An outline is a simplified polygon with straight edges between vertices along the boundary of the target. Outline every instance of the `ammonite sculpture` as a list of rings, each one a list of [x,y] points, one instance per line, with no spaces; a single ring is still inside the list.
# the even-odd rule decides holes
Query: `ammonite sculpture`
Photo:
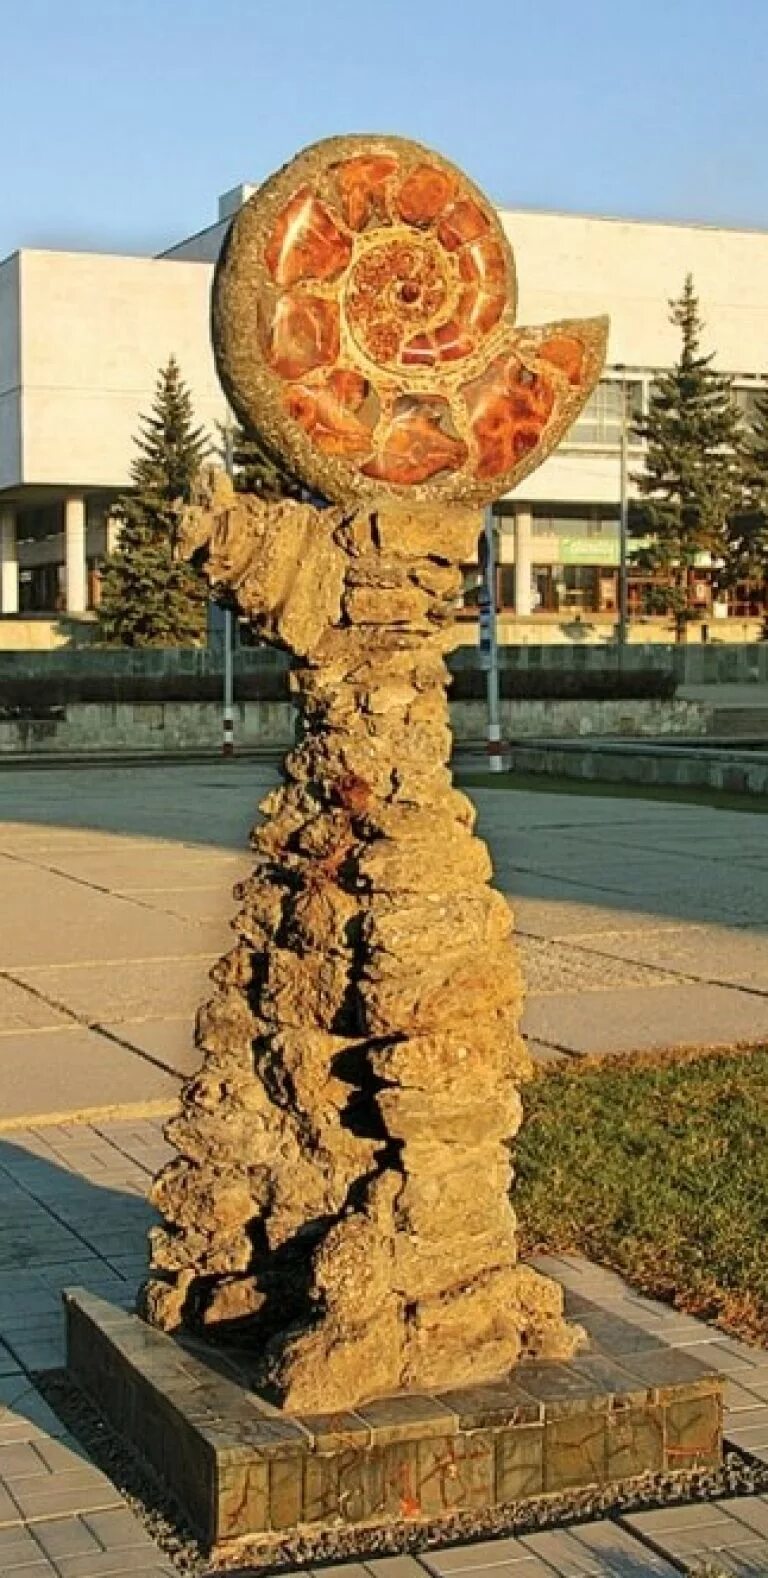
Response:
[[[515,328],[516,287],[513,253],[493,208],[462,172],[436,153],[403,138],[360,135],[327,139],[306,149],[260,188],[234,219],[216,271],[213,304],[213,336],[219,374],[232,407],[310,486],[328,498],[344,502],[394,496],[480,505],[507,491],[546,457],[578,414],[601,372],[608,324],[604,318],[560,322],[533,328]]]

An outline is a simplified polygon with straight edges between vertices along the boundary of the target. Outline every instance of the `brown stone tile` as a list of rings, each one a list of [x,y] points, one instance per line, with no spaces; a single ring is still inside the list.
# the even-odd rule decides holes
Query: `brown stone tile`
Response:
[[[307,1453],[303,1460],[303,1519],[308,1523],[344,1520],[351,1524],[362,1521],[370,1510],[370,1481],[367,1452],[356,1447],[351,1447],[344,1451],[332,1453]],[[380,1498],[382,1478],[377,1475],[375,1488]]]
[[[421,1509],[419,1485],[419,1447],[417,1441],[405,1440],[374,1447],[365,1457],[367,1516],[391,1515],[398,1518],[417,1516]]]
[[[516,1383],[529,1395],[544,1406],[547,1419],[571,1412],[604,1411],[608,1408],[608,1400],[603,1390],[591,1377],[562,1362],[550,1361],[520,1363],[516,1371]]]
[[[303,1463],[299,1456],[292,1454],[284,1457],[273,1457],[269,1464],[269,1518],[271,1528],[276,1530],[293,1527],[302,1521],[303,1497]]]
[[[610,1481],[634,1477],[644,1474],[661,1472],[665,1465],[664,1440],[664,1415],[661,1405],[646,1405],[638,1408],[630,1407],[610,1411],[607,1420],[607,1476]]]
[[[478,1430],[418,1443],[418,1501],[421,1512],[439,1514],[462,1508],[486,1508],[495,1502],[495,1444],[493,1432]]]
[[[603,1483],[607,1474],[607,1413],[587,1411],[546,1420],[544,1436],[544,1492],[555,1492],[568,1488]]]
[[[303,1516],[306,1523],[324,1523],[338,1520],[340,1495],[339,1478],[340,1454],[312,1453],[306,1455],[303,1464]]]
[[[718,1378],[710,1366],[693,1357],[688,1350],[665,1348],[652,1352],[637,1352],[622,1357],[622,1366],[645,1382],[664,1398],[671,1397],[679,1390],[684,1390],[688,1396],[710,1394],[717,1384]]]
[[[720,1395],[711,1393],[669,1402],[665,1409],[667,1467],[672,1471],[700,1466],[718,1466],[722,1455],[722,1405]]]
[[[542,1424],[531,1424],[500,1430],[496,1435],[495,1449],[496,1455],[496,1502],[504,1504],[538,1495],[543,1491],[544,1429]]]
[[[362,1448],[371,1442],[371,1426],[356,1413],[349,1410],[332,1413],[300,1416],[299,1422],[302,1428],[308,1433],[315,1451],[319,1453],[327,1453],[343,1450],[351,1446]]]
[[[215,1537],[223,1540],[241,1535],[266,1531],[269,1527],[269,1465],[265,1461],[253,1459],[217,1465],[215,1493]]]
[[[392,1442],[418,1440],[429,1435],[443,1435],[454,1432],[457,1428],[457,1419],[448,1407],[429,1395],[413,1394],[381,1399],[361,1405],[355,1411],[359,1417],[371,1430],[373,1444],[379,1446]]]
[[[642,1328],[602,1310],[597,1314],[578,1315],[578,1320],[587,1332],[592,1342],[592,1351],[604,1353],[609,1356],[622,1357],[628,1353],[660,1351],[664,1346],[660,1339]]]
[[[540,1422],[542,1415],[542,1405],[521,1387],[512,1382],[502,1384],[459,1388],[436,1394],[437,1401],[445,1405],[455,1414],[460,1429],[474,1429],[486,1426],[500,1426]]]
[[[599,1353],[585,1353],[576,1356],[569,1361],[569,1369],[591,1381],[604,1394],[611,1404],[643,1403],[652,1396],[653,1388],[613,1357]]]

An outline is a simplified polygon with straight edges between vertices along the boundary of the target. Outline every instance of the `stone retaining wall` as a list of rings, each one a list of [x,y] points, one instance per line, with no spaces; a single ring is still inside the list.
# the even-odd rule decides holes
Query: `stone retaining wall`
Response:
[[[121,702],[69,703],[53,710],[55,716],[0,721],[0,757],[18,754],[95,753],[115,751],[166,753],[218,748],[222,737],[222,707],[214,702]],[[502,732],[507,739],[547,735],[554,737],[704,735],[710,710],[694,702],[627,699],[595,701],[536,700],[524,701],[508,700],[501,703]],[[293,743],[295,716],[291,702],[252,700],[235,706],[235,747],[282,751]],[[486,741],[487,714],[484,701],[461,701],[450,704],[454,736],[459,746]]]
[[[499,646],[499,659],[502,669],[526,672],[537,670],[564,674],[604,672],[615,666],[630,674],[650,669],[672,672],[680,685],[768,683],[768,641],[728,645],[703,645],[635,644],[619,655],[615,646],[519,644]],[[207,676],[222,673],[221,649],[112,649],[94,647],[68,647],[53,651],[27,650],[0,650],[0,702],[3,682],[28,678],[47,680],[66,676],[189,675]],[[288,655],[272,648],[239,648],[234,655],[235,675],[287,669]],[[451,672],[479,669],[478,647],[467,642],[448,656]]]
[[[505,758],[506,765],[513,771],[571,778],[592,782],[701,788],[764,797],[768,792],[768,752],[747,752],[704,747],[686,748],[684,744],[653,747],[651,743],[610,742],[603,740],[590,743],[540,741],[512,746]]]

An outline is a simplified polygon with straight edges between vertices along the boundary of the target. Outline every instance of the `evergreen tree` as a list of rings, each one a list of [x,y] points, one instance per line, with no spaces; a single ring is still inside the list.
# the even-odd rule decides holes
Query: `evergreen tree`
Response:
[[[748,582],[761,586],[764,602],[768,577],[768,390],[756,399],[754,417],[744,439],[742,450],[742,498],[739,506],[733,513],[729,523],[728,542],[723,580],[726,585]]]
[[[200,572],[176,556],[179,521],[179,504],[188,501],[193,480],[211,448],[201,427],[195,426],[191,398],[174,356],[159,373],[151,414],[141,418],[141,427],[136,443],[138,454],[131,467],[133,491],[119,498],[115,512],[121,527],[117,551],[107,559],[103,574],[99,616],[102,640],[107,644],[141,647],[197,644],[205,635],[208,586]]]
[[[304,495],[301,484],[284,465],[270,454],[257,432],[239,423],[228,429],[222,424],[218,424],[219,436],[219,452],[225,464],[231,461],[234,486],[238,492],[256,494],[268,500],[287,498],[301,499]]]
[[[687,276],[682,296],[669,304],[671,321],[681,329],[682,343],[679,361],[653,383],[648,415],[635,423],[635,431],[647,441],[645,470],[635,477],[641,500],[632,506],[630,521],[633,536],[644,540],[632,551],[632,560],[641,570],[664,578],[653,596],[654,609],[674,615],[677,639],[682,641],[687,620],[695,616],[694,593],[695,569],[699,555],[708,553],[716,563],[726,557],[728,522],[739,499],[739,422],[730,380],[712,369],[713,356],[700,354],[702,324],[691,275]]]

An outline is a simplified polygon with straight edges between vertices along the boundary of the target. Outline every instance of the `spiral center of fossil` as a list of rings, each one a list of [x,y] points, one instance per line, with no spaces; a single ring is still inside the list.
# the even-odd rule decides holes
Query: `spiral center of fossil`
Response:
[[[428,241],[399,239],[385,242],[366,251],[351,270],[346,295],[346,315],[355,338],[366,355],[379,364],[396,360],[404,339],[431,325],[443,311],[449,298],[449,264],[441,249]]]

